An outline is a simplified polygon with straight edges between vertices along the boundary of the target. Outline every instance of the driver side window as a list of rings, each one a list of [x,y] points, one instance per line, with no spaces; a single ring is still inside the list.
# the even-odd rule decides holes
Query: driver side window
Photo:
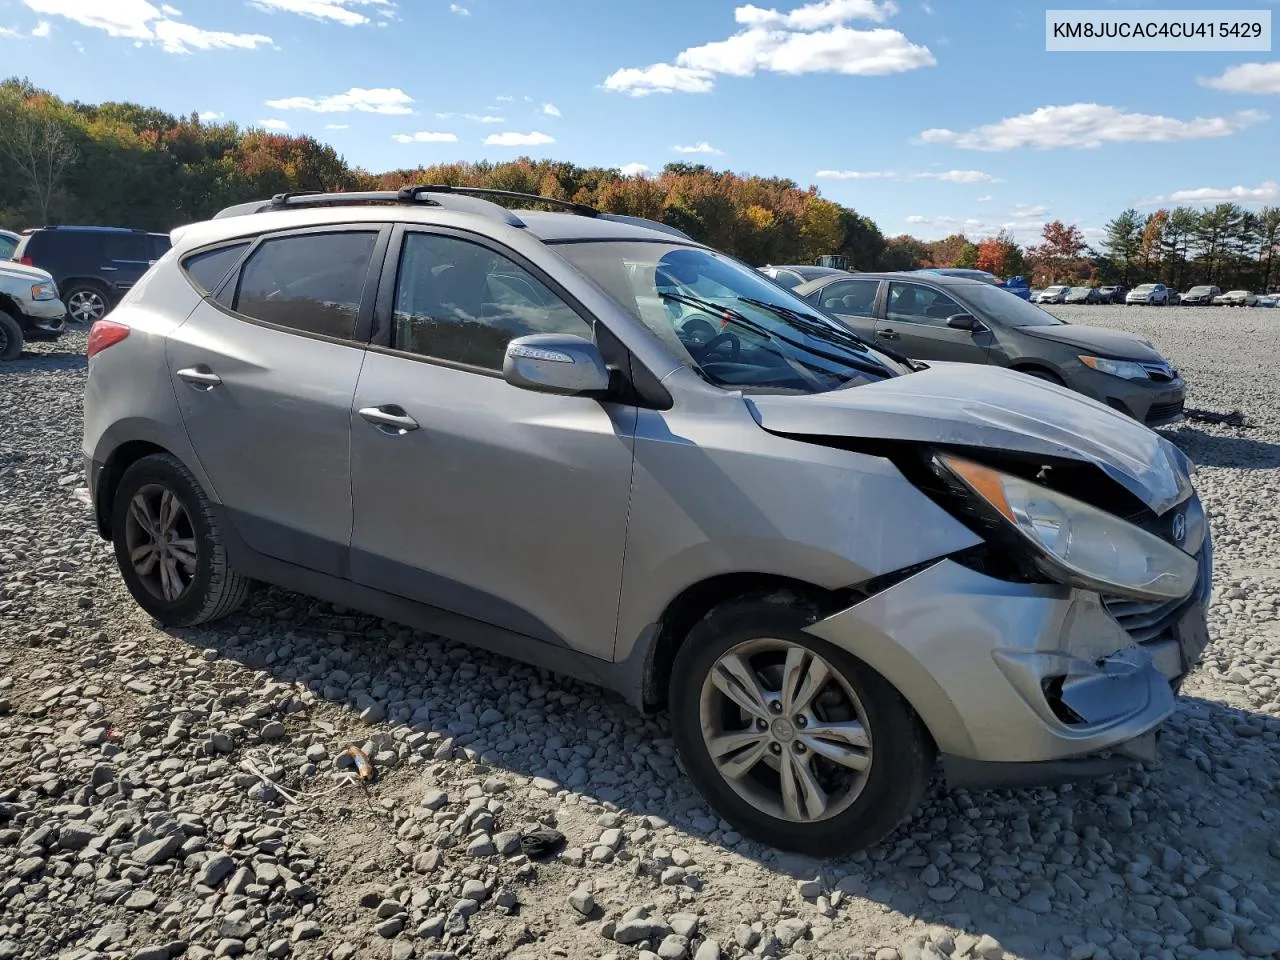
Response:
[[[887,318],[894,321],[918,323],[944,327],[948,317],[967,312],[952,299],[930,288],[914,283],[891,282],[886,310]]]

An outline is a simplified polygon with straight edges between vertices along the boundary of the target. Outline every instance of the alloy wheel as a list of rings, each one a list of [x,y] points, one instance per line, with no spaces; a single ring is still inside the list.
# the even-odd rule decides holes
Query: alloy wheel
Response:
[[[92,290],[79,290],[72,294],[68,299],[66,304],[69,315],[78,323],[91,323],[103,317],[107,311],[107,304],[104,296],[99,292]]]
[[[717,660],[702,685],[699,710],[702,739],[718,772],[736,793],[762,813],[790,822],[807,823],[830,819],[847,809],[864,789],[872,762],[872,745],[864,709],[848,680],[824,658],[803,645],[786,640],[769,638],[749,640],[728,650]]]
[[[130,502],[126,523],[125,538],[129,559],[138,578],[152,595],[169,603],[177,602],[190,587],[197,570],[197,550],[194,526],[185,506],[173,491],[161,484],[149,484],[138,490]]]

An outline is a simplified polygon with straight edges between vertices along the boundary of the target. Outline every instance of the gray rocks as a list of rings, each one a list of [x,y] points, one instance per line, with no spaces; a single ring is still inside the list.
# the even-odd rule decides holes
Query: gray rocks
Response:
[[[235,870],[235,864],[231,857],[224,854],[219,854],[210,857],[202,865],[197,875],[196,882],[203,886],[216,888]]]
[[[585,917],[591,915],[596,907],[594,897],[588,889],[580,887],[570,893],[568,899],[569,905],[578,913]]]
[[[175,835],[170,835],[140,846],[133,852],[132,859],[146,866],[153,866],[167,860],[175,854],[182,845],[182,837]]]

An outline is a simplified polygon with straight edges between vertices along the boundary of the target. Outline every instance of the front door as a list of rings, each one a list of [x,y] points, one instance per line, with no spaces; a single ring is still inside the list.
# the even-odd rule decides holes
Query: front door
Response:
[[[167,352],[169,369],[184,422],[200,463],[239,535],[257,552],[337,576],[346,575],[352,512],[350,489],[350,409],[365,351],[360,321],[362,309],[371,317],[380,229],[366,225],[361,229],[329,228],[267,238],[253,249],[236,275],[223,284],[221,280],[242,252],[231,246],[185,260],[187,275],[200,288],[221,287],[216,300],[208,297],[169,338]]]
[[[958,329],[947,325],[948,317],[971,313],[950,297],[933,287],[913,282],[891,281],[884,311],[884,319],[876,322],[876,339],[881,345],[899,351],[912,359],[985,363],[994,337],[984,328],[977,330]]]
[[[403,236],[394,284],[383,281],[378,314],[387,328],[370,350],[360,376],[351,421],[353,485],[352,576],[358,582],[535,639],[610,659],[615,637],[630,494],[636,409],[582,398],[538,394],[509,385],[500,374],[507,343],[514,337],[543,331],[593,336],[592,324],[511,252],[454,234],[408,231]]]

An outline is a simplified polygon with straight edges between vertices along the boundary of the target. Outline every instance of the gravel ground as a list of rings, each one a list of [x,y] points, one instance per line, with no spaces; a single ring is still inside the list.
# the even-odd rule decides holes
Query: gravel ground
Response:
[[[1193,407],[1244,411],[1252,429],[1188,425],[1167,432],[1202,465],[1197,479],[1212,516],[1218,563],[1211,646],[1169,725],[1158,764],[1115,778],[1055,789],[934,795],[915,821],[871,853],[829,863],[778,854],[743,840],[711,814],[679,772],[664,720],[647,721],[593,689],[289,593],[262,591],[243,613],[210,629],[162,632],[131,602],[79,496],[83,332],[0,368],[0,960],[88,957],[164,960],[179,957],[575,958],[710,960],[751,956],[936,960],[941,957],[1210,958],[1280,956],[1280,621],[1280,311],[1087,307],[1061,310],[1075,320],[1132,329],[1150,336],[1190,378]],[[519,852],[518,831],[537,821],[560,829],[568,846],[550,861],[532,862]],[[342,752],[359,743],[379,770],[376,783],[357,783]]]

